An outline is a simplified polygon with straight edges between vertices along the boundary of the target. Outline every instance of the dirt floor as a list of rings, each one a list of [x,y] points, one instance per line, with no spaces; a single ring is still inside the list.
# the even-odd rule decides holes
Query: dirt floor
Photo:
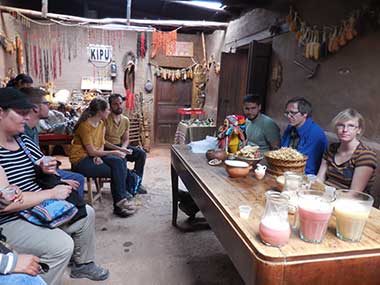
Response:
[[[105,281],[93,282],[87,279],[70,279],[68,270],[64,277],[64,285],[104,284],[138,285],[163,284],[167,285],[206,284],[245,284],[214,234],[211,230],[202,230],[194,232],[183,233],[171,226],[171,193],[170,170],[170,153],[168,147],[158,147],[149,152],[146,164],[143,184],[147,189],[149,194],[137,196],[138,211],[134,216],[123,219],[112,215],[112,201],[110,193],[106,188],[101,203],[97,202],[96,207],[97,262],[110,270],[110,278]],[[187,217],[180,211],[178,220],[183,223]]]

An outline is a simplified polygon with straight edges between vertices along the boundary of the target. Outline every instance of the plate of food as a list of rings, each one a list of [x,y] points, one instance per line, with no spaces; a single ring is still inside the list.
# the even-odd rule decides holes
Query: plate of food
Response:
[[[263,159],[263,158],[261,155],[259,148],[260,147],[256,145],[252,146],[249,145],[244,147],[237,152],[235,156],[235,159],[247,162],[248,163],[253,166],[257,166],[255,165]]]

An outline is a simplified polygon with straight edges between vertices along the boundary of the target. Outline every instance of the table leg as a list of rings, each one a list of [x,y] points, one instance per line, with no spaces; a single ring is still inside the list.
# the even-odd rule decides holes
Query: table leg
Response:
[[[172,164],[171,167],[171,174],[172,194],[172,225],[176,227],[177,226],[178,206],[178,174]]]

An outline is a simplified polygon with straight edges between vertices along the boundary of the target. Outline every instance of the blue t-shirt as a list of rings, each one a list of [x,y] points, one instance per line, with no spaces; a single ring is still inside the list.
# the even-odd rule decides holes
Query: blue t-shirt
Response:
[[[297,150],[301,153],[308,156],[305,172],[307,174],[317,174],[320,166],[323,154],[328,146],[328,141],[326,136],[322,128],[308,117],[303,125],[297,129],[298,134],[300,138]],[[290,142],[290,133],[292,128],[293,127],[289,125],[285,130],[281,142],[281,146],[288,147]]]

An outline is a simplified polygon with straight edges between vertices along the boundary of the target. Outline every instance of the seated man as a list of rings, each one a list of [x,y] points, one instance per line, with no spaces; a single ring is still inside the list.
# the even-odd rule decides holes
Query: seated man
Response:
[[[29,119],[25,126],[25,134],[30,137],[35,144],[39,147],[38,131],[36,127],[38,123],[41,119],[46,119],[48,115],[49,110],[48,103],[45,98],[45,92],[41,89],[29,87],[30,88],[21,88],[20,91],[27,95],[28,99],[34,106],[31,110],[29,115]],[[79,195],[83,198],[84,194],[84,186],[85,180],[83,175],[74,172],[61,170],[57,169],[57,173],[61,176],[62,180],[77,190]]]
[[[286,128],[282,137],[281,146],[284,147],[290,147],[295,149],[301,153],[308,156],[305,170],[306,174],[317,174],[322,158],[322,156],[328,145],[328,140],[322,128],[311,119],[312,109],[311,103],[302,97],[296,97],[289,100],[286,104],[286,109],[284,113],[288,120],[289,124],[287,128]]]
[[[261,113],[261,101],[259,96],[255,95],[246,95],[243,100],[243,112],[247,119],[246,122],[246,133],[248,145],[252,144],[259,145],[261,154],[269,150],[278,149],[280,144],[280,129],[274,121],[269,117]]]
[[[118,150],[123,151],[126,155],[126,159],[129,161],[135,162],[134,169],[137,174],[142,178],[143,178],[144,167],[146,159],[146,155],[145,151],[140,148],[134,147],[129,145],[129,130],[130,122],[128,118],[122,114],[122,106],[123,102],[121,94],[112,94],[109,98],[109,102],[111,113],[105,121],[106,130],[105,139],[106,140],[105,147],[108,149]],[[147,192],[145,188],[141,184],[138,191],[139,194],[146,194]]]

